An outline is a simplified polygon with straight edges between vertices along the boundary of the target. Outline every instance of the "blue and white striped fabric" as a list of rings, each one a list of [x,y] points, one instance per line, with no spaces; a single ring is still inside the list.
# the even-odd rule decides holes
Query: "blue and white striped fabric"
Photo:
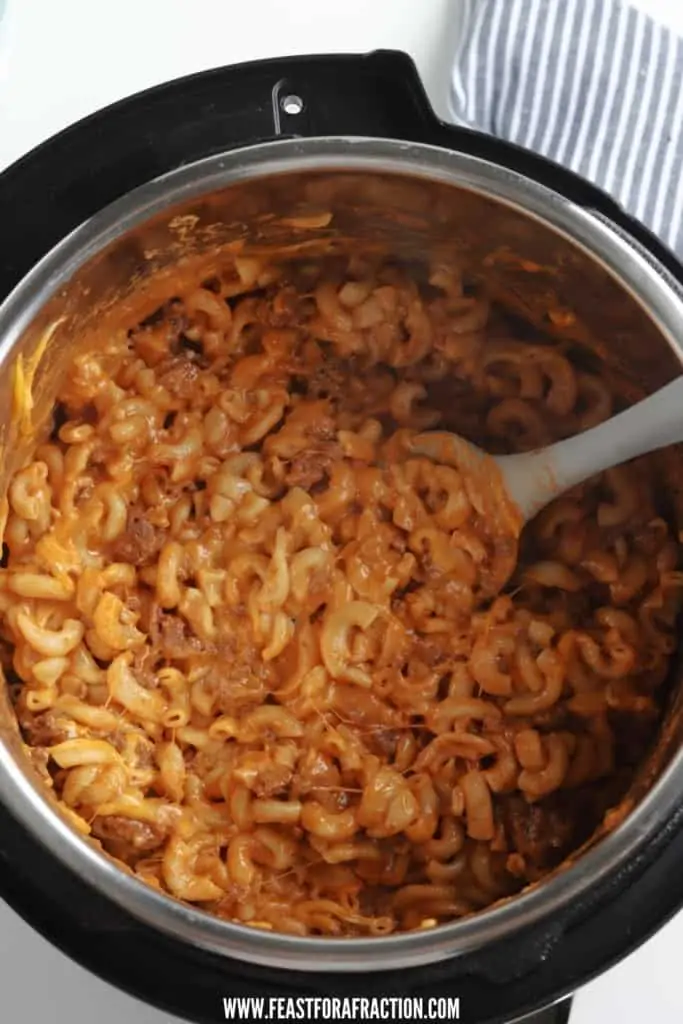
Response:
[[[453,74],[451,95],[454,120],[527,147],[577,172],[611,194],[623,207],[649,227],[677,254],[683,257],[683,40],[639,11],[619,0],[462,0],[463,29]]]

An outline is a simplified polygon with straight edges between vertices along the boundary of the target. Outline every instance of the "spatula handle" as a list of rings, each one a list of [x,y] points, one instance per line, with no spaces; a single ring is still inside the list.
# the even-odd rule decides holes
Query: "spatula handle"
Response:
[[[596,427],[537,452],[504,458],[500,460],[510,493],[520,507],[525,519],[529,519],[554,497],[602,471],[654,450],[683,441],[683,377],[679,377],[647,398]]]

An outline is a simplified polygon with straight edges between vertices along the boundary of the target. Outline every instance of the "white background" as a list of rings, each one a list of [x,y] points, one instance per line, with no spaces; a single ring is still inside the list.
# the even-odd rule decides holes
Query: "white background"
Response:
[[[159,82],[210,67],[252,59],[306,52],[365,51],[380,47],[402,49],[414,56],[437,113],[448,116],[448,79],[457,33],[459,0],[215,0],[37,0],[8,0],[0,25],[0,169],[55,132],[108,103]],[[170,1024],[170,1018],[123,995],[83,971],[36,935],[0,902],[0,999],[7,1024]],[[683,946],[683,917],[679,917],[638,952],[582,991],[576,999],[570,1024],[643,1024],[676,1024],[683,1020],[683,989],[679,951]],[[683,34],[683,3],[679,0],[636,0],[637,4]]]

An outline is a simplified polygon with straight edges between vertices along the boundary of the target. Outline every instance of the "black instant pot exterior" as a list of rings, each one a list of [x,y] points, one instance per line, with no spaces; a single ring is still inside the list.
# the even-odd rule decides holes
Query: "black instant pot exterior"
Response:
[[[542,182],[581,205],[598,211],[652,252],[683,285],[683,268],[660,243],[605,195],[563,169],[509,144],[438,121],[431,109],[413,63],[403,53],[379,52],[366,56],[320,56],[282,59],[226,68],[182,79],[127,99],[79,123],[34,150],[0,175],[0,219],[4,240],[0,274],[0,298],[4,298],[41,256],[88,217],[129,190],[182,164],[230,149],[280,137],[344,135],[400,138],[471,153]],[[509,1021],[560,999],[634,949],[683,905],[683,800],[680,812],[636,859],[561,915],[506,942],[438,965],[375,975],[304,974],[254,967],[182,945],[149,929],[97,893],[56,860],[0,806],[0,895],[31,925],[86,968],[153,1005],[201,1024],[223,1020],[223,995],[369,995],[460,996],[460,1020],[473,1024]],[[287,113],[301,104],[283,102],[294,95],[304,102],[300,113]],[[567,1017],[561,1009],[551,1017],[558,1024]]]

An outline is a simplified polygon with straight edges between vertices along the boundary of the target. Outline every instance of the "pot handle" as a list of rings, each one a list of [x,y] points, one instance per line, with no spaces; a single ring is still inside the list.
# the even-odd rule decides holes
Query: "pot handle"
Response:
[[[252,102],[252,133],[256,121],[254,105],[258,105],[257,92],[263,93],[271,83],[271,104],[268,112],[262,107],[265,117],[258,141],[285,136],[304,137],[334,135],[395,138],[423,142],[440,124],[431,106],[414,62],[408,55],[399,51],[379,50],[365,55],[304,56],[235,67],[233,71],[235,84],[243,83]],[[263,89],[255,89],[251,75],[260,71],[263,77]],[[245,131],[235,143],[245,144]]]

